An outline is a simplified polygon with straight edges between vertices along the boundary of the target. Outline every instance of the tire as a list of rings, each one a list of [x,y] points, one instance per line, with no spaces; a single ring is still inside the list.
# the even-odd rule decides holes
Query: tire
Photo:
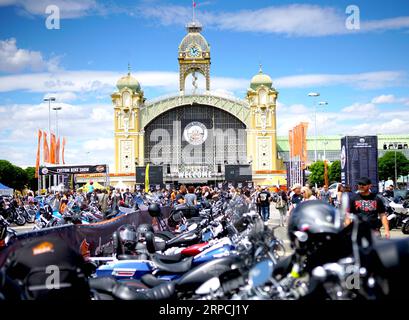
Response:
[[[26,220],[21,214],[17,214],[17,215],[14,222],[17,224],[15,225],[22,226],[26,224]]]
[[[405,234],[409,234],[409,222],[406,222],[402,227],[402,233]]]
[[[398,228],[397,227],[397,223],[396,219],[391,219],[393,220],[389,221],[389,228],[390,230]]]

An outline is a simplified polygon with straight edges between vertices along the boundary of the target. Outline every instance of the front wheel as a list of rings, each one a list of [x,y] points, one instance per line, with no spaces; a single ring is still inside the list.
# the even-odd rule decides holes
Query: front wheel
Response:
[[[15,223],[19,226],[21,226],[25,225],[26,221],[26,220],[22,215],[18,214],[15,219]]]
[[[402,233],[405,234],[409,234],[409,221],[407,221],[402,227]]]

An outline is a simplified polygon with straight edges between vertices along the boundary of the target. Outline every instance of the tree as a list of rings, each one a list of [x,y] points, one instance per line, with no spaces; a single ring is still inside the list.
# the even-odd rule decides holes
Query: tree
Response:
[[[23,190],[28,182],[28,177],[26,171],[19,167],[14,165],[6,160],[0,160],[0,181],[7,186],[17,190]]]
[[[378,166],[379,180],[385,180],[392,179],[396,185],[395,176],[395,151],[387,151],[382,157],[378,159]],[[397,175],[398,177],[402,175],[405,176],[409,174],[409,161],[406,157],[402,152],[396,151],[396,161]]]
[[[324,184],[324,162],[322,161],[318,161],[309,166],[309,170],[311,173],[308,178],[308,182],[312,185],[318,184],[316,185],[321,186]]]
[[[329,167],[328,174],[329,178],[329,182],[340,182],[341,180],[341,164],[340,160],[337,160],[333,162],[332,163]]]
[[[28,181],[27,186],[30,190],[37,190],[38,186],[38,180],[39,179],[35,178],[35,167],[28,167],[24,170],[26,171]]]

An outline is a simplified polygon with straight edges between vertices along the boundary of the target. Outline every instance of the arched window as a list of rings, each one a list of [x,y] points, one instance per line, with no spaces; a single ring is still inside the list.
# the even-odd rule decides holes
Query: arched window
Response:
[[[259,93],[259,104],[266,104],[268,103],[268,99],[267,92],[264,90],[260,90]]]

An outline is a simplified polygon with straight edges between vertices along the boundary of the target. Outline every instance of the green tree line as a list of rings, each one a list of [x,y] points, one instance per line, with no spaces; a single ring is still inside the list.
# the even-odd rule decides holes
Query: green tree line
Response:
[[[378,159],[378,174],[380,180],[387,180],[392,179],[396,185],[395,176],[395,151],[387,151],[383,156]],[[324,161],[318,161],[310,165],[309,170],[311,173],[308,177],[308,182],[313,185],[324,186]],[[409,161],[406,157],[402,152],[396,151],[396,161],[397,177],[403,176],[407,176],[409,173]],[[341,167],[340,160],[337,160],[328,165],[328,175],[329,183],[337,182],[341,182]]]
[[[22,169],[22,168],[13,164],[6,160],[0,160],[0,182],[5,185],[16,190],[22,191],[23,189],[28,188],[32,190],[37,190],[37,180],[35,177],[35,167],[27,167],[26,169]]]

